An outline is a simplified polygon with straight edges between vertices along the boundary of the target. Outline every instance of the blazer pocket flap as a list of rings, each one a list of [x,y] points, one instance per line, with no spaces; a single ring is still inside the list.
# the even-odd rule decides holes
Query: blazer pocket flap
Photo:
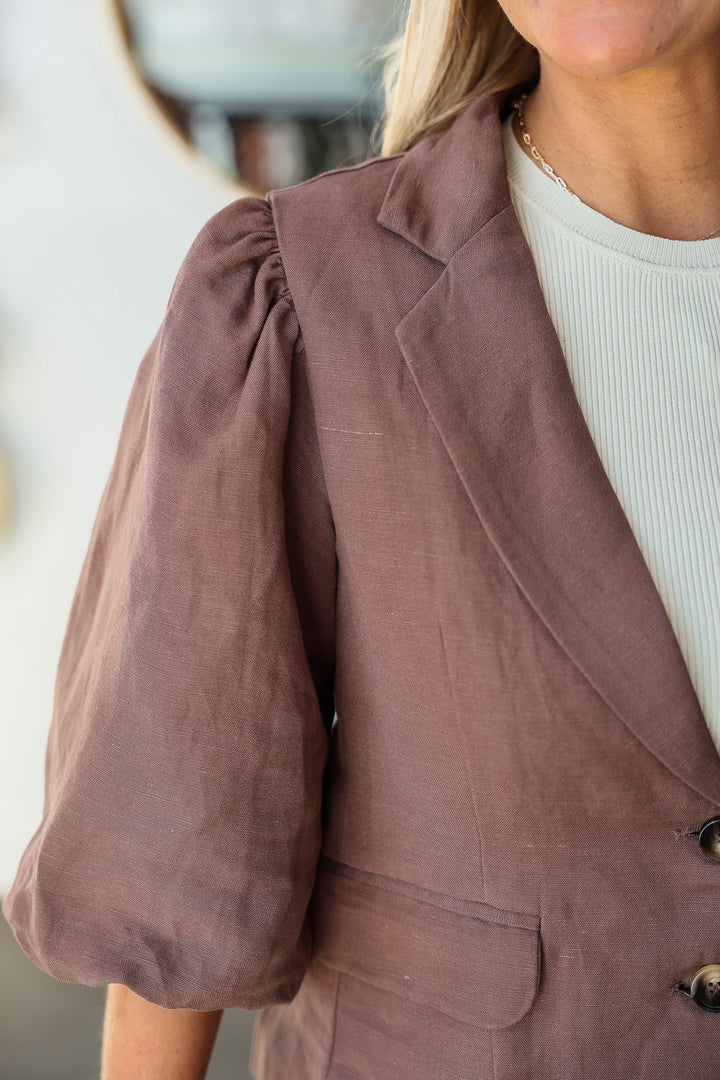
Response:
[[[537,994],[540,974],[540,916],[508,911],[479,902],[463,900],[430,891],[402,881],[358,869],[321,855],[309,911],[313,937],[313,954],[326,965],[443,1012],[462,1021],[489,1029],[503,1028],[516,1022],[528,1011]]]

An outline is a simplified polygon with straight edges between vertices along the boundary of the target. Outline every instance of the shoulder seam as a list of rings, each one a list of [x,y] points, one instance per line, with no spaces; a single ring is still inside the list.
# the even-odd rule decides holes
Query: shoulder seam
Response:
[[[407,151],[401,151],[393,155],[377,156],[356,164],[327,170],[291,186],[271,189],[266,194],[265,199],[270,202],[270,196],[310,185],[328,176],[355,171],[359,171],[368,167],[393,161],[404,156]]]

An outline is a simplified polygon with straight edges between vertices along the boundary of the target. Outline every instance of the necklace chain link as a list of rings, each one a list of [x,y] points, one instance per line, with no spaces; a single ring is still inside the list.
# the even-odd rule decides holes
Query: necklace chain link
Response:
[[[512,106],[517,112],[523,142],[526,144],[532,157],[540,166],[561,188],[578,201],[582,202],[577,194],[573,192],[564,179],[556,173],[553,168],[542,156],[533,142],[525,124],[524,115],[524,105],[529,93],[524,93],[512,102]],[[720,231],[720,227],[700,239],[704,240],[713,237]]]

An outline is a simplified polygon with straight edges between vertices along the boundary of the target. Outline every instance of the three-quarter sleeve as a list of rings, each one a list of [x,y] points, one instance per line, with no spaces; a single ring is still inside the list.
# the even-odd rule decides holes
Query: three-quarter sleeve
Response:
[[[303,344],[266,200],[248,196],[231,203],[201,227],[179,270],[159,329],[139,364],[121,426],[115,457],[98,508],[60,650],[47,751],[43,817],[22,858],[2,908],[21,946],[37,966],[61,980],[97,985],[119,983],[166,1008],[258,1008],[293,998],[309,961],[310,938],[306,915],[321,842],[321,789],[332,714],[334,539],[303,364]]]

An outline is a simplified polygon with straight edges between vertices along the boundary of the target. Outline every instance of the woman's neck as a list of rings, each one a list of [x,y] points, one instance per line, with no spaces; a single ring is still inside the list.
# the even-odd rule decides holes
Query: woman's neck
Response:
[[[691,68],[648,68],[609,78],[581,78],[542,59],[540,79],[525,103],[525,125],[539,152],[582,201],[609,218],[639,231],[672,239],[694,240],[720,228],[720,68],[720,44],[712,44],[713,62],[701,54],[695,54]],[[513,126],[519,139],[516,119]]]

